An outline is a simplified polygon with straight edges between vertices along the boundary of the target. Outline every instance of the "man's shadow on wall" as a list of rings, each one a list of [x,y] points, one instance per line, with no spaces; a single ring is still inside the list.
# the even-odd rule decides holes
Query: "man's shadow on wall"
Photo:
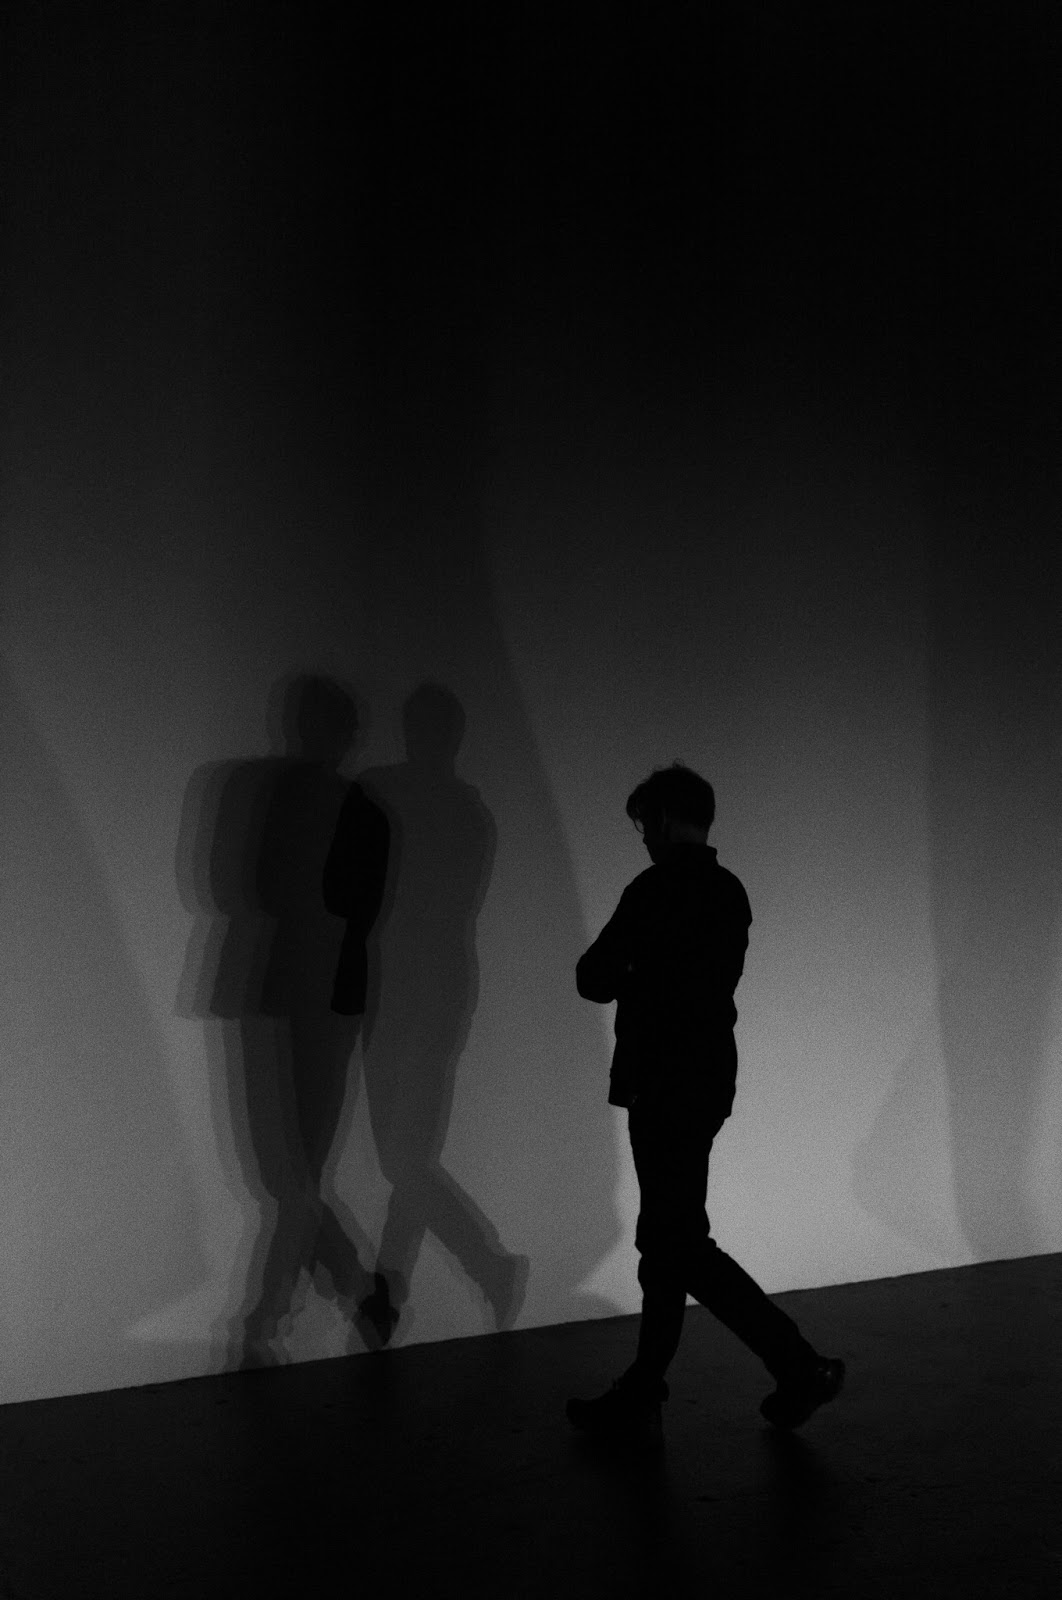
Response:
[[[242,1270],[241,1304],[227,1312],[221,1338],[230,1365],[270,1364],[277,1358],[272,1344],[297,1308],[296,1298],[304,1273],[354,1321],[363,1321],[357,1307],[371,1292],[369,1240],[333,1190],[332,1177],[353,1098],[347,1096],[347,1080],[360,1018],[334,1012],[331,1000],[345,927],[324,905],[321,877],[349,785],[338,770],[356,742],[359,718],[353,692],[327,677],[293,674],[274,685],[269,702],[270,756],[210,765],[195,772],[187,790],[177,857],[178,876],[186,904],[197,913],[182,980],[180,1009],[203,1020],[210,1063],[216,1127],[233,1165],[260,1209],[261,1224]]]
[[[406,1301],[417,1251],[429,1227],[446,1245],[487,1299],[495,1327],[510,1326],[522,1305],[528,1262],[505,1251],[478,1205],[443,1170],[438,1160],[449,1124],[456,1069],[477,1002],[475,920],[491,875],[494,824],[475,792],[452,771],[463,715],[453,696],[431,687],[415,692],[406,707],[408,762],[370,774],[366,785],[347,783],[339,766],[353,750],[359,722],[356,699],[349,689],[321,676],[292,675],[275,685],[270,697],[270,730],[276,754],[201,768],[188,784],[177,861],[184,902],[197,914],[181,986],[181,1012],[203,1019],[215,1099],[215,1120],[233,1165],[259,1206],[261,1225],[242,1268],[238,1308],[227,1312],[219,1336],[228,1365],[272,1365],[276,1342],[298,1310],[300,1286],[311,1281],[351,1324],[353,1348],[378,1347],[393,1336]],[[336,1169],[356,1106],[355,1057],[364,984],[369,981],[365,1023],[367,1100],[381,1170],[393,1186],[378,1262],[360,1224],[335,1192]],[[365,959],[366,925],[384,904]],[[343,874],[357,873],[355,905]]]
[[[507,1252],[482,1208],[441,1165],[453,1107],[457,1071],[480,995],[475,926],[490,883],[496,848],[496,826],[478,791],[457,776],[455,765],[465,726],[465,711],[450,690],[430,682],[413,691],[402,709],[406,761],[362,773],[358,783],[386,816],[390,831],[390,855],[382,911],[368,943],[368,997],[364,1025],[364,1066],[369,1114],[381,1169],[392,1187],[378,1257],[377,1295],[383,1286],[393,1315],[400,1315],[409,1298],[412,1275],[426,1232],[432,1232],[479,1290],[498,1329],[512,1325],[523,1303],[529,1268],[527,1258]]]

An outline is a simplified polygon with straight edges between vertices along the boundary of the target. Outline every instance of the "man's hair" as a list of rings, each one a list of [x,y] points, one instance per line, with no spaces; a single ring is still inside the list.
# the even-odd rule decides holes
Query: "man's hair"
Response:
[[[665,813],[676,820],[710,830],[715,814],[715,798],[711,783],[678,761],[669,766],[659,768],[633,790],[626,802],[626,813],[632,820],[658,825]]]

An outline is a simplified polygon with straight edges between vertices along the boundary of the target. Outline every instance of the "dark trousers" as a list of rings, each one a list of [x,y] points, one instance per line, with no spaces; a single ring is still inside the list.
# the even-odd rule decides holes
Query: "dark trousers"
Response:
[[[658,1388],[679,1344],[687,1294],[706,1307],[756,1354],[777,1379],[797,1372],[816,1358],[815,1349],[804,1340],[794,1322],[772,1302],[749,1275],[712,1240],[706,1208],[709,1156],[713,1141],[729,1112],[694,1095],[676,1095],[665,1101],[639,1097],[629,1112],[630,1139],[640,1190],[640,1207],[636,1235],[643,1302],[635,1373],[650,1389]]]

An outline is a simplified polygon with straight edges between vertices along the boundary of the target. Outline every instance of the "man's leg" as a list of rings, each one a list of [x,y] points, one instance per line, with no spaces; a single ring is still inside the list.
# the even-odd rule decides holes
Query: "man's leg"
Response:
[[[673,1224],[683,1187],[697,1189],[697,1169],[683,1184],[676,1184],[676,1166],[668,1157],[668,1136],[658,1114],[643,1104],[629,1113],[629,1129],[641,1197],[635,1243],[640,1253],[639,1276],[643,1297],[637,1354],[633,1364],[604,1395],[592,1400],[570,1399],[566,1411],[572,1424],[591,1434],[631,1436],[659,1426],[660,1402],[668,1396],[664,1376],[680,1340],[686,1297],[681,1239]],[[710,1132],[703,1151],[702,1213],[707,1176],[707,1155],[711,1142]]]
[[[668,1394],[664,1377],[679,1343],[684,1316],[689,1270],[707,1226],[705,1206],[709,1153],[719,1120],[706,1114],[690,1116],[687,1109],[640,1099],[629,1113],[629,1131],[641,1198],[635,1240],[640,1257],[638,1274],[643,1296],[637,1351],[634,1362],[607,1393],[592,1401],[569,1400],[568,1417],[575,1425],[591,1433],[628,1435],[658,1424],[661,1402]]]
[[[815,1349],[803,1338],[796,1323],[779,1308],[733,1258],[727,1255],[708,1234],[696,1252],[687,1280],[687,1291],[710,1311],[761,1359],[771,1375],[778,1379],[817,1360]]]
[[[684,1287],[762,1360],[778,1386],[761,1404],[761,1414],[777,1428],[798,1427],[821,1405],[837,1397],[846,1374],[843,1361],[823,1358],[803,1336],[796,1323],[783,1312],[737,1262],[717,1246],[711,1237],[703,1199],[695,1221],[691,1213],[687,1226],[696,1237],[687,1254],[688,1269]]]
[[[705,1207],[709,1158],[714,1137],[725,1119],[694,1103],[664,1104],[640,1101],[631,1110],[628,1124],[640,1192],[640,1207],[636,1235],[643,1300],[636,1360],[607,1394],[594,1401],[569,1401],[570,1421],[590,1432],[628,1432],[656,1419],[668,1390],[664,1378],[680,1340],[687,1292],[691,1293],[763,1360],[779,1386],[761,1407],[765,1418],[780,1427],[794,1427],[840,1390],[844,1363],[823,1361],[789,1318],[769,1299],[751,1277],[711,1239]]]
[[[637,1358],[625,1379],[652,1396],[667,1392],[663,1380],[680,1340],[687,1291],[706,1307],[762,1360],[780,1387],[765,1403],[764,1415],[781,1425],[793,1425],[838,1391],[844,1374],[841,1363],[824,1363],[796,1325],[736,1262],[715,1244],[705,1210],[710,1151],[723,1119],[695,1103],[667,1106],[635,1106],[630,1118],[632,1148],[642,1193],[636,1241],[641,1257],[638,1276],[644,1292]]]
[[[637,1354],[630,1378],[659,1393],[680,1340],[691,1270],[700,1257],[709,1233],[705,1208],[710,1151],[720,1120],[700,1108],[638,1102],[629,1113],[629,1131],[640,1193],[640,1204],[635,1243],[640,1255],[638,1275],[643,1295]]]

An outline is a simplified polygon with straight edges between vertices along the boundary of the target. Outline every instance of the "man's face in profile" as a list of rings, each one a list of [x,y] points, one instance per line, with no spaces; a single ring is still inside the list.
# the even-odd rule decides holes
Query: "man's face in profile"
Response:
[[[640,817],[636,819],[635,825],[642,839],[650,858],[654,864],[660,864],[667,856],[670,842],[669,835],[668,820],[664,814],[651,817]]]

